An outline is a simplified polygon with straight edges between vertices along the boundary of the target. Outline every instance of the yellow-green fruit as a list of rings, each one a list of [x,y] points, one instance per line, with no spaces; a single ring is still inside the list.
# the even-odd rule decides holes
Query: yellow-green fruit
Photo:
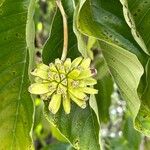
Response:
[[[60,107],[62,101],[64,109],[64,110],[68,115],[70,113],[71,107],[71,100],[77,104],[80,107],[84,109],[86,106],[86,102],[89,98],[89,94],[97,94],[97,90],[91,87],[93,85],[97,83],[95,79],[92,77],[93,75],[91,71],[90,66],[91,60],[88,58],[77,57],[79,58],[77,58],[71,62],[71,58],[67,58],[64,62],[59,59],[56,59],[54,63],[50,63],[49,66],[48,66],[44,64],[38,64],[37,68],[33,71],[31,73],[35,78],[35,83],[34,83],[29,87],[29,91],[31,94],[35,94],[40,95],[42,100],[49,100],[49,109],[53,114],[57,113]]]

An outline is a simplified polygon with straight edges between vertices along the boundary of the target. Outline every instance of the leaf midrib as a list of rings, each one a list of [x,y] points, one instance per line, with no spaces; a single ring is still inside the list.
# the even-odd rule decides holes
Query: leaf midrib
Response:
[[[16,110],[15,117],[13,125],[12,135],[13,137],[12,136],[11,150],[13,149],[13,145],[16,137],[15,136],[16,129],[18,118],[18,114],[20,105],[21,95],[23,90],[23,86],[25,74],[26,63],[27,53],[27,49],[25,49],[24,66],[23,64],[22,75],[22,80],[21,78],[20,88],[17,100],[17,106]]]

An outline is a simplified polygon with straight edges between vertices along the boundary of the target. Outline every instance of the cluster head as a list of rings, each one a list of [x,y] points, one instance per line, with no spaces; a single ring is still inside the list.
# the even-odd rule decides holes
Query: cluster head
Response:
[[[49,102],[49,110],[54,114],[56,114],[60,108],[61,102],[63,103],[63,107],[66,114],[69,114],[71,109],[71,101],[75,102],[78,106],[84,109],[86,106],[86,102],[89,98],[90,93],[91,94],[97,94],[97,90],[91,87],[92,86],[97,83],[95,79],[93,77],[93,71],[91,71],[90,66],[91,60],[88,58],[77,57],[79,58],[77,58],[71,62],[71,58],[67,58],[64,62],[59,59],[56,59],[54,63],[50,63],[49,66],[46,65],[42,63],[37,65],[37,68],[33,71],[31,73],[35,78],[35,83],[34,83],[29,87],[29,91],[31,94],[35,94],[40,95],[41,99],[44,100],[48,100]]]

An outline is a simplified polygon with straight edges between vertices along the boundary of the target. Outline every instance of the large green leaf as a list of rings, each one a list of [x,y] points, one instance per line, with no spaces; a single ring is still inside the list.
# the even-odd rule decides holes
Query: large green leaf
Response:
[[[63,108],[61,108],[59,112],[55,115],[52,114],[48,109],[48,105],[49,104],[45,103],[45,114],[50,122],[56,128],[58,132],[64,136],[71,145],[77,149],[85,150],[89,149],[90,150],[98,150],[100,149],[99,138],[99,125],[96,114],[94,112],[90,107],[89,105],[84,110],[75,105],[74,103],[72,104],[71,113],[68,115],[65,114]],[[56,9],[56,14],[52,25],[51,34],[43,49],[43,62],[48,63],[61,56],[63,44],[63,28],[62,19],[59,10]],[[69,37],[69,42],[68,55],[67,57],[73,58],[78,57],[79,53],[77,45],[77,40],[75,35],[73,31],[73,18],[74,8],[73,1],[69,1],[63,0],[62,2],[68,17]]]
[[[144,51],[149,55],[150,53],[150,33],[148,32],[150,27],[150,1],[143,0],[139,1],[127,0],[121,0],[121,2],[123,6],[123,10],[126,21],[131,29],[132,34],[134,38]],[[144,133],[149,135],[150,133],[150,120],[149,122],[150,114],[150,102],[149,104],[150,96],[149,72],[150,68],[149,61],[148,59],[147,64],[145,67],[145,73],[142,79],[144,81],[140,82],[142,83],[140,87],[141,88],[143,89],[143,95],[141,95],[142,102],[139,113],[138,118],[136,121],[139,129]],[[141,123],[142,121],[142,125]]]
[[[89,36],[95,37],[103,41],[117,45],[122,48],[135,54],[141,62],[145,65],[147,61],[147,57],[139,46],[135,41],[131,34],[130,29],[126,23],[124,19],[123,13],[122,10],[122,6],[119,1],[113,0],[112,1],[108,0],[104,1],[105,0],[98,1],[100,0],[82,0],[80,3],[80,8],[78,13],[80,12],[80,14],[78,14],[78,19],[77,27],[85,34]],[[84,3],[84,9],[81,9],[83,5]]]
[[[86,0],[81,7],[78,20],[78,27],[82,33],[87,35],[92,36],[100,40],[100,45],[105,59],[109,67],[111,73],[121,92],[123,96],[126,100],[134,119],[135,119],[139,110],[140,106],[140,99],[138,95],[137,90],[141,77],[143,73],[143,68],[141,64],[145,65],[147,61],[147,56],[143,53],[141,49],[138,45],[134,40],[130,32],[130,28],[127,25],[124,19],[122,12],[122,7],[118,1],[113,0],[109,6],[111,0],[100,0],[102,1],[95,0],[89,1],[91,0]],[[135,125],[138,130],[140,130],[140,125],[142,125],[142,122],[137,122],[137,120]],[[140,64],[139,59],[141,62]]]
[[[88,105],[86,109],[84,109],[84,110],[75,105],[72,105],[71,112],[68,116],[64,112],[63,108],[55,115],[52,114],[48,109],[48,104],[46,104],[45,110],[47,118],[55,127],[59,129],[59,130],[68,140],[68,141],[74,148],[84,150],[88,150],[86,149],[93,150],[98,150],[100,149],[99,142],[99,135],[98,137],[99,127],[97,122],[97,118],[93,110]]]
[[[29,85],[28,74],[28,54],[26,42],[26,25],[29,2],[28,0],[4,0],[0,2],[0,59],[0,79],[1,77],[0,84],[0,149],[7,150],[9,149],[14,150],[21,150],[19,149],[25,150],[32,149],[32,142],[30,132],[32,127],[33,119],[33,103],[27,90]]]
[[[114,79],[118,86],[123,96],[127,101],[127,102],[132,114],[134,117],[135,118],[139,110],[140,104],[140,100],[137,93],[138,83],[139,85],[140,78],[143,72],[143,69],[137,58],[133,54],[126,51],[123,48],[115,46],[116,45],[107,44],[103,42],[100,42],[101,47],[103,50],[103,54],[106,60],[110,70],[114,78]]]

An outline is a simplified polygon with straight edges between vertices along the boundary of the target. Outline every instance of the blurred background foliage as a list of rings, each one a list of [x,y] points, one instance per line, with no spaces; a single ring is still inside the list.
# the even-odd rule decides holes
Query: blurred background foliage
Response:
[[[100,76],[97,76],[98,83],[96,87],[102,92],[95,96],[100,97],[100,101],[98,101],[98,105],[103,106],[101,111],[99,112],[101,124],[101,130],[102,142],[104,149],[109,150],[139,150],[137,149],[146,150],[150,150],[150,139],[147,137],[142,135],[133,128],[132,119],[126,107],[126,103],[121,96],[117,87],[106,68],[105,61],[101,56],[101,51],[98,45],[94,39],[90,39],[90,41],[87,46],[89,53],[90,57],[99,57],[98,62],[93,61],[93,62],[100,73]],[[34,136],[34,144],[36,150],[73,150],[72,146],[66,142],[66,139],[51,125],[50,127],[48,122],[45,118],[43,112],[43,103],[38,97],[35,101],[36,107],[35,116],[34,133],[33,138]],[[37,62],[41,61],[42,48],[48,38],[50,30],[52,25],[53,17],[55,14],[55,6],[53,1],[38,0],[36,4],[35,15],[34,17],[36,29],[36,37],[35,41],[36,51],[36,58]],[[102,98],[105,96],[105,99]]]

